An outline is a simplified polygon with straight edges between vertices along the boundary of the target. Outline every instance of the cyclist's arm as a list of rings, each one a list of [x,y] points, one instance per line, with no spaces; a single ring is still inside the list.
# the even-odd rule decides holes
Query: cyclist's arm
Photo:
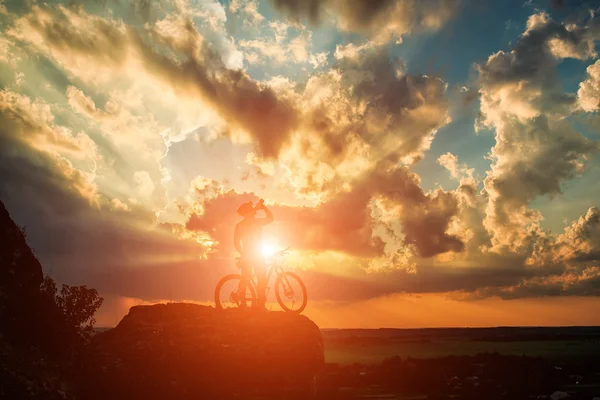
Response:
[[[240,232],[239,225],[236,225],[234,233],[234,246],[236,250],[237,250],[239,254],[242,254],[242,249],[240,237]]]
[[[263,207],[262,207],[266,215],[266,218],[261,219],[262,223],[265,225],[269,224],[274,221],[274,219],[273,215],[269,209],[265,206],[263,204]]]

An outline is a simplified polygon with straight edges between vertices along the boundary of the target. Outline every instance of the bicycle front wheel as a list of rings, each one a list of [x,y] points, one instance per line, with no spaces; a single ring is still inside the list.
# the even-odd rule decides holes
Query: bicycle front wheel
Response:
[[[252,284],[249,281],[243,282],[241,275],[236,274],[232,274],[224,277],[218,282],[215,291],[215,303],[217,309],[240,308],[253,307],[256,303],[256,293]]]
[[[297,313],[301,313],[305,308],[307,304],[307,291],[305,286],[299,276],[291,272],[287,271],[280,274],[277,278],[275,285],[275,292],[276,298],[279,304],[285,311]]]

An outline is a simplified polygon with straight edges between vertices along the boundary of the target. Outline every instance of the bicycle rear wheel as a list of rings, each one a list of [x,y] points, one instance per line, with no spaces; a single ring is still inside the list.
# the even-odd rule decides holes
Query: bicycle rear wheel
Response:
[[[291,272],[287,271],[280,274],[277,278],[275,285],[275,292],[278,303],[285,311],[297,313],[301,313],[305,308],[307,304],[307,291],[305,286],[299,276]]]
[[[248,281],[244,282],[240,274],[232,274],[224,277],[218,282],[215,291],[215,303],[217,309],[254,307],[256,303],[256,293],[252,284]]]

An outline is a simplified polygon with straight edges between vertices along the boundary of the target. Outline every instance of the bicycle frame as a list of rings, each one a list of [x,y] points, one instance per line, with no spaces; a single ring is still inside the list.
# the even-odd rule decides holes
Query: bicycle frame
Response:
[[[220,279],[215,290],[215,301],[218,308],[223,308],[223,304],[227,303],[239,307],[257,306],[257,299],[261,302],[263,294],[267,298],[272,288],[277,301],[284,311],[300,313],[306,308],[307,296],[307,290],[300,277],[293,272],[286,270],[285,260],[276,256],[284,254],[285,249],[264,260],[264,264],[258,266],[265,269],[265,287],[260,288],[265,293],[258,293],[259,281],[256,271],[258,270],[257,265],[247,261],[244,265],[241,258],[237,258],[237,266],[242,269],[242,274],[233,274],[227,275]],[[230,292],[226,289],[222,291],[225,283],[238,280],[237,287]],[[298,289],[292,286],[299,286]],[[296,302],[299,306],[295,307]]]
[[[273,277],[277,278],[276,277],[283,273],[283,269],[278,262],[271,262],[266,265],[267,271],[266,278],[265,297],[267,296],[270,290],[271,286],[269,286]],[[250,281],[256,291],[258,287],[258,278],[253,267],[251,276]],[[275,276],[273,273],[275,270]]]

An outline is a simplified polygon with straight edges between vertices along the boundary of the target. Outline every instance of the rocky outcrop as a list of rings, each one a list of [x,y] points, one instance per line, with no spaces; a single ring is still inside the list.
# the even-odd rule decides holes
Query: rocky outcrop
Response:
[[[92,341],[87,358],[90,368],[85,375],[91,377],[86,384],[85,398],[112,399],[152,398],[157,399],[203,399],[252,398],[258,396],[307,398],[311,393],[314,376],[325,363],[320,329],[306,317],[282,312],[267,312],[261,313],[245,310],[221,310],[194,304],[174,303],[133,307],[125,318],[114,329],[97,335]]]

